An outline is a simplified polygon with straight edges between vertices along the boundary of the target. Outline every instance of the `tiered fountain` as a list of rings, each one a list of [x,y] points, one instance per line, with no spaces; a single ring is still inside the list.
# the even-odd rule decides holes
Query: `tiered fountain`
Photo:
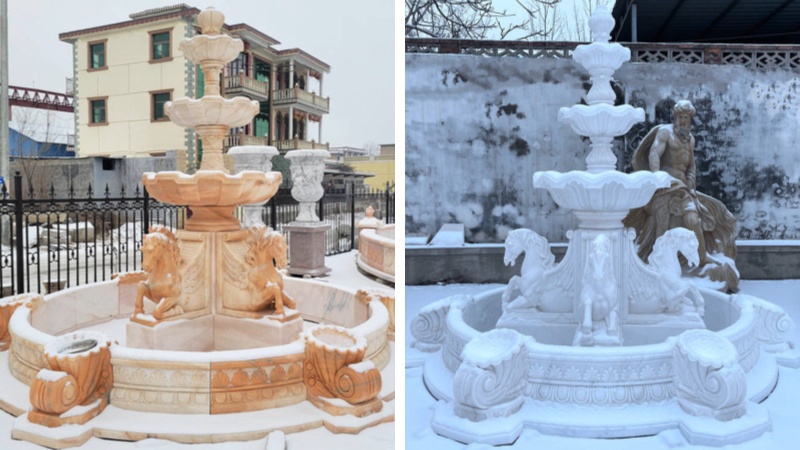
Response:
[[[200,99],[180,98],[166,105],[165,110],[175,124],[194,128],[203,141],[205,151],[201,169],[193,175],[176,172],[145,173],[142,179],[151,195],[162,202],[190,206],[192,214],[181,231],[174,232],[162,226],[152,227],[142,243],[144,273],[121,274],[111,281],[75,287],[43,297],[27,294],[0,300],[0,350],[8,357],[0,373],[0,407],[16,415],[12,436],[55,448],[80,445],[93,435],[125,440],[159,437],[190,443],[258,439],[275,430],[295,431],[324,426],[332,431],[352,433],[393,419],[393,383],[382,381],[392,371],[390,342],[392,292],[352,291],[326,283],[287,278],[279,271],[287,265],[287,245],[281,234],[261,224],[244,229],[232,212],[240,204],[264,203],[275,193],[281,181],[281,173],[246,170],[230,176],[223,165],[222,142],[229,128],[249,123],[258,111],[257,103],[241,97],[226,99],[219,95],[220,70],[243,50],[242,41],[220,33],[225,17],[211,7],[197,16],[203,34],[182,41],[179,48],[204,71],[206,95]],[[91,330],[97,327],[115,337]],[[169,419],[152,413],[170,413]]]
[[[574,59],[591,73],[593,85],[583,104],[561,109],[558,117],[580,135],[590,137],[593,146],[587,158],[587,171],[536,172],[533,186],[547,189],[560,206],[571,209],[578,219],[578,229],[568,233],[569,243],[565,259],[556,265],[547,241],[531,230],[512,230],[506,241],[505,263],[512,264],[522,252],[526,253],[520,275],[512,278],[506,287],[475,296],[454,296],[426,306],[410,325],[420,351],[441,351],[441,358],[427,358],[424,371],[425,385],[440,401],[431,426],[437,433],[460,441],[505,444],[513,442],[527,426],[545,433],[587,437],[626,437],[647,435],[678,427],[691,443],[723,445],[751,439],[770,429],[769,417],[759,404],[777,384],[777,363],[797,365],[800,361],[788,342],[795,325],[783,310],[763,300],[741,294],[732,296],[697,287],[681,275],[679,252],[691,263],[698,264],[698,243],[693,233],[680,227],[667,232],[657,242],[647,264],[636,255],[633,230],[626,230],[621,223],[631,209],[645,205],[657,189],[671,185],[668,173],[644,171],[628,174],[617,171],[610,141],[644,119],[644,112],[628,105],[614,106],[615,95],[610,84],[613,72],[630,59],[630,50],[608,42],[615,22],[606,8],[599,5],[589,22],[595,42],[575,48]]]

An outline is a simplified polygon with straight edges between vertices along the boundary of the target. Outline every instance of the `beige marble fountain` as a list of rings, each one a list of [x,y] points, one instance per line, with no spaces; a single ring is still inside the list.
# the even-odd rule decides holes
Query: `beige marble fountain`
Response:
[[[393,294],[351,290],[328,283],[285,277],[282,271],[288,264],[286,239],[262,223],[245,229],[231,212],[237,205],[265,202],[275,193],[281,181],[281,173],[246,170],[230,176],[222,165],[222,140],[229,128],[246,124],[257,114],[257,103],[240,97],[226,100],[219,95],[219,76],[223,66],[243,49],[242,41],[220,33],[225,17],[210,7],[196,18],[204,34],[183,40],[179,48],[205,72],[205,96],[199,99],[181,98],[167,104],[165,110],[175,124],[196,129],[205,149],[201,169],[193,175],[176,172],[144,173],[143,182],[152,196],[163,202],[189,206],[194,213],[181,231],[155,225],[144,238],[142,272],[118,274],[112,280],[72,287],[46,296],[22,294],[0,300],[0,408],[17,416],[11,436],[53,448],[77,447],[93,436],[125,440],[160,438],[189,443],[260,439],[270,434],[270,448],[285,448],[279,438],[273,446],[273,431],[289,433],[323,426],[335,433],[358,433],[362,429],[393,420],[394,393],[391,342],[394,335]],[[96,325],[125,336],[118,341],[95,329]]]

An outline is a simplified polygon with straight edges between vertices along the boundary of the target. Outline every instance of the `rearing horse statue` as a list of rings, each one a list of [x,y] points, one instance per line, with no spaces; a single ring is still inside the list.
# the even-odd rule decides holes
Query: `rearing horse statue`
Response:
[[[133,317],[144,313],[144,300],[145,296],[158,304],[152,315],[158,321],[183,313],[183,309],[179,304],[179,297],[181,293],[181,277],[178,269],[180,265],[181,259],[177,238],[169,229],[161,225],[150,227],[149,234],[145,235],[142,250],[143,255],[142,268],[148,275],[147,280],[138,282]]]
[[[287,245],[283,235],[262,225],[256,225],[248,229],[247,243],[249,247],[245,260],[250,268],[247,274],[251,294],[248,302],[244,305],[247,310],[255,312],[265,308],[274,302],[276,315],[284,315],[284,305],[292,309],[296,308],[296,302],[283,291],[283,275],[277,270],[285,268],[288,264],[287,251]]]

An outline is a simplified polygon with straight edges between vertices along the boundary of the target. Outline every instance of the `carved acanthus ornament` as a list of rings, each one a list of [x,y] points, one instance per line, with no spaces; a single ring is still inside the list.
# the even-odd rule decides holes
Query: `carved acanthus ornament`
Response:
[[[30,385],[30,400],[33,408],[28,414],[28,418],[31,422],[50,427],[56,427],[66,424],[83,424],[103,411],[108,403],[108,394],[113,384],[113,374],[110,359],[109,340],[104,334],[88,331],[67,334],[46,345],[43,352],[50,369],[41,369]],[[64,414],[76,407],[84,407],[75,414]]]
[[[305,351],[304,375],[309,401],[332,414],[353,414],[360,417],[382,410],[382,402],[377,397],[381,389],[381,374],[371,361],[364,359],[367,348],[366,338],[354,334],[342,327],[322,324],[305,333],[306,344]],[[352,407],[341,407],[329,399],[343,399]]]

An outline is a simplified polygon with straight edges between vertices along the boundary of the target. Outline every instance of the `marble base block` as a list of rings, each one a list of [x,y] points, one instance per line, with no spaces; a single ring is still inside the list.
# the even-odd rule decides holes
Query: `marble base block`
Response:
[[[275,320],[266,316],[260,319],[238,318],[221,315],[214,316],[214,350],[234,350],[273,346],[288,344],[296,339],[303,330],[303,319],[297,314],[294,318],[284,321]]]
[[[152,327],[134,322],[127,323],[126,330],[126,346],[136,348],[181,351],[209,351],[214,350],[214,316],[209,315],[190,320],[178,320],[161,322]]]
[[[287,272],[292,275],[315,277],[324,276],[332,270],[325,266],[326,242],[326,232],[330,227],[330,225],[318,222],[293,222],[283,228],[289,233],[289,254],[290,264]]]

